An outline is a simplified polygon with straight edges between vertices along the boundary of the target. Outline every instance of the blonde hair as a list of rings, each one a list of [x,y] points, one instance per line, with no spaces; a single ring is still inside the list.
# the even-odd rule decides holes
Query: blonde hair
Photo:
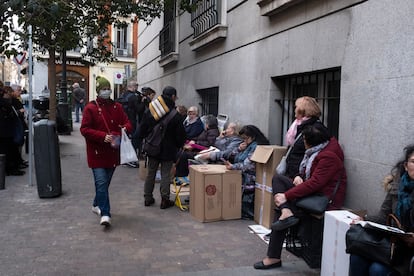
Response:
[[[298,109],[298,111],[302,116],[307,117],[320,117],[321,115],[321,110],[317,102],[314,98],[308,96],[304,96],[299,98],[295,101],[295,104]]]
[[[238,122],[230,122],[227,127],[228,129],[229,127],[233,128],[234,132],[234,135],[239,135],[240,129],[241,131],[242,125]]]

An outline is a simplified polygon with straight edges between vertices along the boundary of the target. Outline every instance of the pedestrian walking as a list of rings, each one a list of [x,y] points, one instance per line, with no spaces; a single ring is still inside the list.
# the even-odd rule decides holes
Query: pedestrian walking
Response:
[[[73,89],[73,97],[75,104],[75,122],[78,123],[80,122],[80,112],[83,112],[85,103],[85,98],[86,96],[85,91],[84,89],[80,87],[79,82],[78,84],[77,82],[72,85]]]
[[[86,141],[86,146],[88,166],[92,169],[95,186],[95,196],[93,202],[92,211],[101,217],[100,224],[106,226],[111,226],[111,219],[109,195],[109,187],[115,169],[120,163],[120,152],[119,148],[121,129],[125,127],[127,132],[131,133],[132,127],[127,116],[124,112],[121,104],[117,103],[110,98],[112,92],[108,81],[105,80],[97,83],[97,90],[98,96],[96,100],[88,103],[85,107],[80,130]]]

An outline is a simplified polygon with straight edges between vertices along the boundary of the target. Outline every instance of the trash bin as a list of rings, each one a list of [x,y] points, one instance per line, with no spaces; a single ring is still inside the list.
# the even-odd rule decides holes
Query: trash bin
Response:
[[[56,125],[55,121],[44,119],[34,123],[34,136],[33,140],[34,150],[34,157],[38,194],[40,198],[47,198],[60,196],[62,191],[61,178],[61,172],[60,155]]]
[[[5,188],[5,178],[6,174],[5,170],[6,160],[6,155],[4,154],[0,154],[0,190],[6,189]]]

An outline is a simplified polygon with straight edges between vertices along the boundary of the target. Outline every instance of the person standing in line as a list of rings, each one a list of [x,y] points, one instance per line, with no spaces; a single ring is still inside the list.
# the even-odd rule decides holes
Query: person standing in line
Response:
[[[85,137],[88,166],[92,169],[95,185],[95,196],[93,202],[92,211],[101,217],[100,224],[106,226],[111,226],[111,219],[109,195],[109,186],[116,167],[120,164],[120,155],[119,144],[121,132],[121,128],[126,128],[127,133],[131,133],[132,127],[127,116],[123,110],[122,105],[113,101],[110,97],[112,92],[108,81],[100,79],[97,85],[97,91],[98,95],[96,101],[92,101],[87,104],[84,111],[80,132]]]
[[[128,117],[128,118],[131,123],[133,129],[131,133],[131,141],[135,149],[138,153],[140,149],[139,143],[138,132],[139,121],[145,109],[145,107],[142,102],[142,98],[141,94],[136,91],[136,87],[137,85],[135,81],[128,81],[127,88],[116,101],[122,105],[124,111]],[[125,165],[133,168],[137,168],[140,164],[137,162],[130,162]]]
[[[176,113],[172,118],[167,125],[164,136],[160,145],[160,153],[154,156],[148,155],[148,172],[144,186],[144,190],[145,206],[152,206],[155,202],[153,195],[156,173],[158,169],[159,165],[161,165],[161,181],[160,185],[161,201],[160,208],[165,209],[174,206],[174,202],[169,199],[170,195],[171,171],[172,166],[178,151],[184,144],[186,136],[180,113],[176,112],[175,102],[177,98],[177,92],[175,88],[170,86],[168,86],[163,89],[162,95],[150,103],[149,109],[146,110],[140,129],[140,137],[143,138],[147,137],[151,132],[155,125],[164,119],[171,111]]]
[[[85,100],[86,94],[84,89],[80,87],[79,83],[76,82],[72,85],[73,89],[73,93],[72,93],[75,104],[75,122],[78,123],[80,122],[80,115],[79,117],[80,112],[79,111],[83,112],[85,103]]]

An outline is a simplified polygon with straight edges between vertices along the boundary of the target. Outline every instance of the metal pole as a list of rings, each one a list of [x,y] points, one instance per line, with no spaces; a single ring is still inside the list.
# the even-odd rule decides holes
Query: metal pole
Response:
[[[33,97],[32,86],[33,62],[32,51],[33,47],[32,42],[32,27],[31,24],[28,28],[29,40],[28,39],[29,53],[29,72],[28,70],[29,78],[29,109],[28,113],[29,115],[28,119],[29,125],[29,132],[28,136],[29,148],[29,185],[33,187],[33,132],[33,122],[32,118],[33,112],[33,106],[32,101]]]

